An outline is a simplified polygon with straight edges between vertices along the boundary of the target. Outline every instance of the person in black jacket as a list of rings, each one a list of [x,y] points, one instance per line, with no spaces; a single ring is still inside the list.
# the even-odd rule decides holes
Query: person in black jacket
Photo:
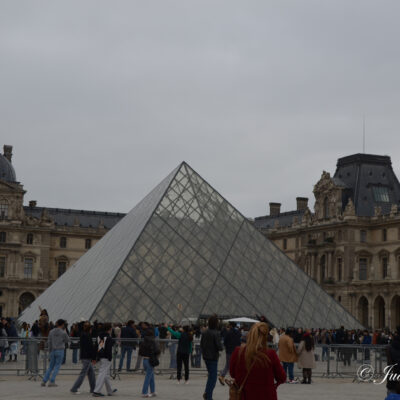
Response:
[[[113,395],[118,389],[112,389],[110,381],[110,371],[112,356],[113,340],[111,336],[112,330],[111,324],[107,323],[104,326],[104,332],[99,334],[96,341],[95,348],[95,356],[92,358],[99,363],[99,371],[95,387],[93,394],[94,397],[102,397],[104,396],[101,392],[103,385],[105,384],[107,392],[109,396]]]
[[[184,364],[185,372],[185,384],[187,384],[189,379],[189,357],[192,352],[192,348],[193,336],[189,331],[189,326],[179,327],[179,330],[174,330],[170,327],[168,327],[168,331],[170,332],[173,337],[178,339],[177,360],[177,376],[178,384],[180,383],[182,375],[182,363]]]
[[[396,332],[391,343],[387,348],[386,354],[387,356],[387,367],[385,368],[385,372],[387,371],[386,368],[390,371],[387,381],[386,385],[388,394],[392,393],[399,394],[400,392],[400,382],[396,377],[400,376],[400,326],[396,327]]]
[[[132,339],[137,339],[138,335],[137,335],[133,320],[129,320],[126,324],[121,331],[121,345],[121,354],[118,371],[121,371],[123,364],[124,358],[127,353],[127,365],[126,363],[127,372],[131,371],[131,361],[133,349],[137,348],[136,347],[136,341]]]
[[[92,361],[95,356],[93,341],[91,334],[91,325],[88,321],[83,324],[83,331],[81,332],[79,345],[80,347],[80,357],[82,364],[82,368],[79,375],[72,388],[71,387],[71,392],[75,394],[79,394],[79,389],[82,384],[84,380],[86,375],[88,376],[90,388],[90,392],[94,393],[96,381]]]
[[[143,359],[143,367],[146,373],[142,390],[142,397],[152,397],[156,395],[155,392],[154,367],[154,362],[157,358],[160,353],[159,347],[157,345],[154,338],[154,329],[150,328],[144,332],[144,339],[141,343],[139,349],[139,354]],[[150,386],[150,394],[148,392]]]
[[[230,359],[232,354],[236,347],[241,346],[241,333],[236,327],[235,322],[230,322],[227,332],[225,336],[224,341],[226,356],[226,364],[219,377],[219,381],[223,386],[225,383],[225,377],[229,369]]]
[[[208,328],[202,333],[201,342],[201,347],[203,358],[205,362],[208,372],[208,378],[203,399],[208,400],[212,400],[213,392],[216,384],[218,372],[218,366],[219,352],[222,351],[222,346],[220,334],[217,329],[218,327],[218,320],[217,316],[211,316],[208,321]]]

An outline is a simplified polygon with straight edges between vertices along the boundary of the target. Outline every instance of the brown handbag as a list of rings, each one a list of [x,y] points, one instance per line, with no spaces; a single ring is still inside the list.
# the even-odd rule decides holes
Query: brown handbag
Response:
[[[236,379],[227,380],[229,379],[225,380],[225,381],[229,387],[229,400],[241,400],[242,392],[246,382],[253,367],[256,361],[257,360],[254,360],[242,383],[240,387],[235,380]]]

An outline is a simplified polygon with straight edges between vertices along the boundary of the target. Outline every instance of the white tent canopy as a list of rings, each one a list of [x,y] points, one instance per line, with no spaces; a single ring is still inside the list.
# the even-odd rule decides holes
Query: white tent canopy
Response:
[[[241,317],[239,318],[235,318],[227,320],[224,320],[224,322],[228,322],[243,323],[256,323],[260,322],[259,320],[255,320],[250,318],[245,317]]]

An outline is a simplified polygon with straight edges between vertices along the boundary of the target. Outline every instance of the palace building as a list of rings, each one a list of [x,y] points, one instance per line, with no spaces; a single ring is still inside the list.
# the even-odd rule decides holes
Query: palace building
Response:
[[[366,327],[395,329],[400,323],[400,215],[398,208],[400,201],[400,184],[393,170],[390,157],[364,154],[356,154],[338,159],[336,171],[333,176],[324,171],[320,179],[314,187],[315,204],[313,212],[308,208],[308,198],[297,197],[297,210],[286,212],[281,212],[279,203],[270,203],[269,215],[255,218],[255,226],[260,230],[340,303]]]
[[[23,206],[25,193],[22,184],[18,182],[12,162],[12,146],[4,146],[4,154],[0,155],[0,315],[15,317],[32,302],[87,251],[99,241],[109,229],[125,216],[125,214],[105,212],[51,208],[38,206],[35,201],[30,201],[27,206]]]

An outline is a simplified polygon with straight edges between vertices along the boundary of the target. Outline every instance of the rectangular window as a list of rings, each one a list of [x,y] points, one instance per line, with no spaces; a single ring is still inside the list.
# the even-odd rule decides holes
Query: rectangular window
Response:
[[[33,244],[33,235],[34,234],[31,233],[27,234],[27,244]]]
[[[6,243],[6,232],[0,232],[0,243]]]
[[[337,261],[337,266],[338,272],[337,277],[338,275],[338,281],[342,281],[342,258],[338,258]]]
[[[359,280],[367,280],[367,258],[360,258],[359,261]]]
[[[91,239],[86,239],[85,242],[85,249],[90,249],[92,244],[91,243]]]
[[[66,262],[64,261],[59,261],[58,264],[58,277],[59,277],[66,272]]]
[[[65,237],[61,237],[60,240],[60,248],[66,248],[67,246],[67,238]]]
[[[386,203],[390,202],[388,187],[379,186],[376,186],[372,187],[375,202],[382,202]]]
[[[361,230],[360,233],[360,242],[365,243],[366,243],[367,239],[367,232],[365,230]]]
[[[0,278],[5,277],[6,263],[6,257],[0,257]]]
[[[283,249],[286,250],[287,248],[287,239],[283,239]]]
[[[25,258],[24,261],[24,278],[27,279],[32,279],[33,267],[33,259],[31,258]]]
[[[382,260],[382,276],[384,280],[388,275],[388,259],[387,257],[383,257]]]
[[[0,219],[7,219],[8,217],[8,204],[2,203],[0,203]]]
[[[386,242],[387,240],[387,229],[383,229],[382,232],[382,241]]]

